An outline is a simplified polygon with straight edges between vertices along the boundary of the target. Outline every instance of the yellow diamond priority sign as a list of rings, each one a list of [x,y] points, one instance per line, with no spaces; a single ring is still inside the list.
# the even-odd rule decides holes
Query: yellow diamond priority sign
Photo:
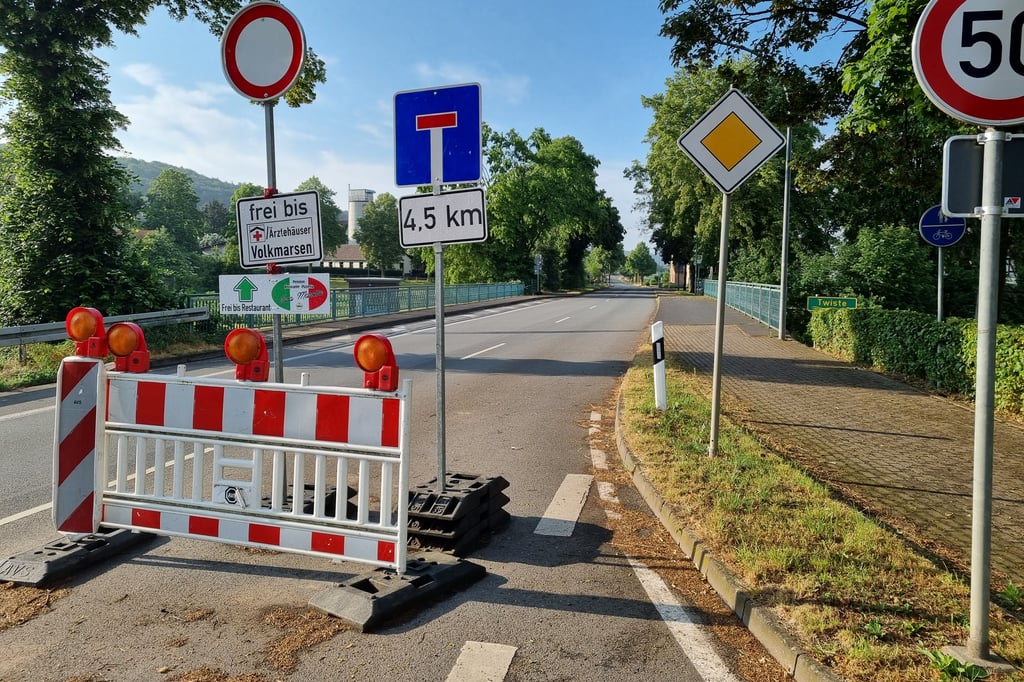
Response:
[[[731,193],[784,145],[785,139],[746,98],[741,92],[735,89],[731,89],[679,138],[678,145],[712,180],[726,194]]]

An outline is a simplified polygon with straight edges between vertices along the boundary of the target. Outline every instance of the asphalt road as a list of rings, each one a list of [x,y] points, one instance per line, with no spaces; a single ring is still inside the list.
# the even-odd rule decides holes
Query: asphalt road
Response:
[[[274,679],[457,680],[737,680],[698,629],[702,619],[636,561],[610,546],[607,513],[585,478],[594,472],[586,431],[593,407],[607,402],[640,343],[647,343],[655,297],[642,289],[615,287],[587,296],[542,300],[448,318],[446,326],[446,470],[508,479],[512,524],[467,558],[487,568],[487,577],[466,589],[369,634],[346,630],[301,654],[293,673],[267,672],[262,657],[281,632],[265,618],[277,608],[301,613],[310,597],[325,586],[368,571],[369,567],[294,555],[268,553],[190,539],[160,539],[127,556],[87,571],[67,582],[71,594],[53,603],[53,611],[0,633],[0,680],[150,680],[207,666],[233,676],[262,672]],[[0,557],[31,549],[54,537],[50,518],[53,386],[0,396]],[[412,378],[411,483],[424,483],[437,475],[435,337],[432,321],[380,330],[392,339],[402,378]],[[352,338],[341,336],[286,347],[285,382],[296,383],[304,371],[316,385],[359,386],[361,375],[350,359]],[[582,481],[586,495],[568,538],[535,533],[555,497]],[[231,376],[225,363],[210,362],[188,367],[190,373]]]

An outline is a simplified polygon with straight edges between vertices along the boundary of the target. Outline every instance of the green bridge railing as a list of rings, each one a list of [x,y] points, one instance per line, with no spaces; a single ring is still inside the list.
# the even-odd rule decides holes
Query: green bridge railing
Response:
[[[730,282],[726,282],[726,305],[740,311],[774,329],[779,330],[780,301],[781,290],[779,285],[742,282]],[[703,294],[710,298],[717,299],[718,293],[718,280],[703,280]]]
[[[280,314],[281,324],[285,326],[298,326],[429,308],[433,308],[435,303],[435,291],[433,286],[411,286],[352,288],[331,289],[327,312],[318,313]],[[444,289],[444,305],[452,305],[520,296],[524,294],[524,285],[521,281],[508,283],[446,285]],[[272,326],[274,314],[266,313],[249,313],[241,315],[221,315],[219,294],[191,294],[186,296],[186,308],[204,307],[210,310],[210,320],[224,329],[239,327],[259,328]]]

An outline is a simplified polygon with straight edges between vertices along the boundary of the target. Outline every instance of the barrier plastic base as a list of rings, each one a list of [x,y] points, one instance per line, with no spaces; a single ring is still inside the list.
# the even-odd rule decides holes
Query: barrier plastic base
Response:
[[[98,533],[86,535],[74,542],[63,538],[49,543],[38,549],[24,552],[8,558],[0,564],[0,582],[13,582],[17,584],[37,586],[56,581],[72,573],[95,563],[106,560],[138,544],[155,539],[155,535],[120,529],[101,529]]]
[[[431,598],[453,590],[461,589],[485,576],[486,570],[481,566],[442,552],[427,551],[409,554],[406,574],[400,575],[381,569],[354,577],[344,582],[315,594],[308,602],[310,606],[349,623],[361,632],[365,632]]]

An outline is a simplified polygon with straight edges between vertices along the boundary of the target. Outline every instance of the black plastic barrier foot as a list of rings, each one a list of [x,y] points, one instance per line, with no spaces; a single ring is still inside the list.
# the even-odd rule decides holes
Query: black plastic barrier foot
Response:
[[[501,476],[488,477],[470,474],[449,473],[446,478],[444,490],[440,490],[435,479],[410,491],[408,535],[410,548],[434,549],[464,556],[476,546],[486,541],[490,534],[505,527],[511,518],[503,508],[510,500],[503,492],[510,484]]]
[[[37,586],[54,582],[88,566],[115,556],[138,544],[152,540],[156,535],[120,529],[102,529],[95,534],[89,534],[76,541],[61,539],[51,542],[38,549],[27,551],[8,558],[0,564],[0,582],[12,582],[17,584]]]
[[[366,632],[401,613],[409,612],[414,606],[450,591],[461,589],[482,578],[487,573],[483,567],[445,553],[428,551],[410,553],[405,574],[401,575],[381,569],[354,577],[344,582],[315,594],[309,601],[309,606],[349,623],[361,632]]]

